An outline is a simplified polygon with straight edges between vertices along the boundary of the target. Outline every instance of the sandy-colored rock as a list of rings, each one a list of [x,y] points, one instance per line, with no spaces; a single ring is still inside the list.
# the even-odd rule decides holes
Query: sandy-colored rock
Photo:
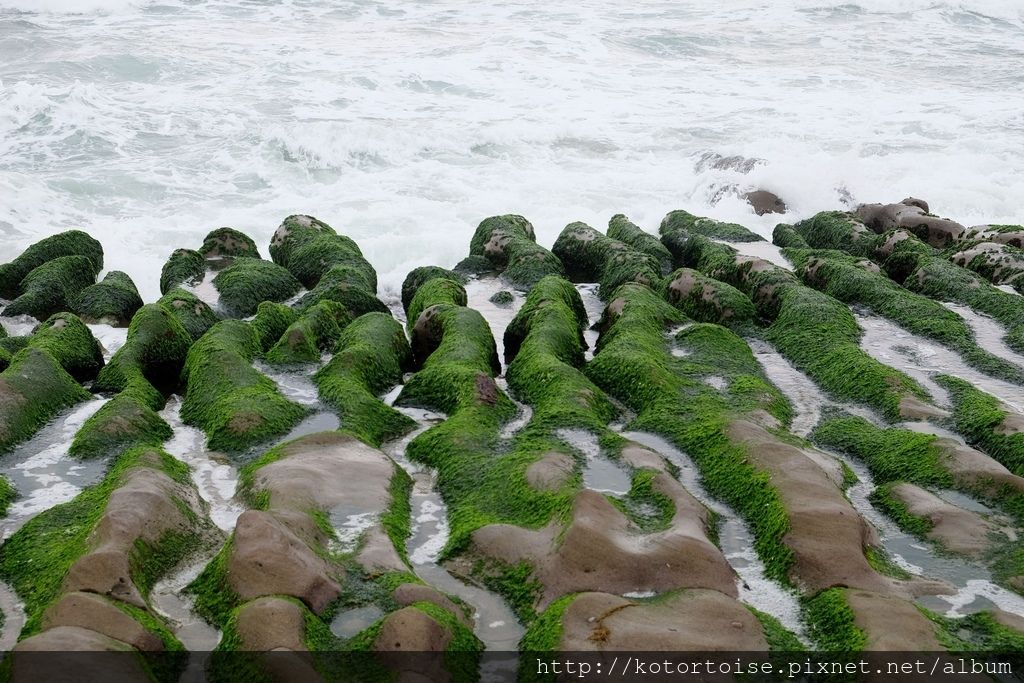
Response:
[[[703,529],[707,511],[674,480],[662,473],[655,482],[655,487],[676,501],[676,513],[668,530],[649,534],[641,534],[619,510],[597,491],[583,490],[577,495],[568,529],[554,522],[541,530],[530,530],[510,525],[489,525],[473,533],[473,546],[477,554],[512,564],[527,561],[533,566],[535,575],[543,586],[539,607],[543,607],[559,596],[578,591],[599,591],[619,594],[637,591],[663,592],[679,588],[710,588],[731,596],[737,595],[734,572],[720,552],[707,538]]]
[[[554,491],[562,487],[572,476],[575,466],[575,461],[570,455],[556,451],[549,451],[527,468],[525,472],[525,477],[530,486],[539,491]]]
[[[998,531],[998,527],[982,517],[978,513],[960,508],[913,484],[901,483],[891,489],[893,495],[905,505],[911,515],[928,519],[933,526],[927,537],[953,552],[979,557],[984,555],[993,546],[989,535]]]
[[[857,207],[856,214],[868,227],[881,234],[894,229],[906,229],[934,247],[944,248],[959,239],[966,231],[964,226],[954,221],[929,214],[921,205],[923,201],[907,198],[911,203],[887,204],[865,204]]]
[[[794,563],[790,575],[810,593],[836,586],[852,586],[882,592],[894,590],[891,581],[874,571],[865,559],[864,550],[871,537],[870,526],[856,511],[833,480],[803,449],[782,441],[762,427],[746,420],[736,420],[728,426],[727,433],[733,443],[744,445],[750,462],[757,469],[769,473],[790,521],[790,528],[782,541],[794,552]]]
[[[743,198],[750,204],[756,214],[760,216],[771,213],[782,214],[787,211],[787,207],[784,201],[774,193],[764,190],[755,190],[743,194]]]
[[[940,450],[942,461],[957,483],[995,493],[1006,487],[1015,491],[1024,492],[1024,478],[1011,473],[1006,467],[986,454],[951,438],[938,438],[933,443]]]
[[[735,599],[712,590],[693,589],[683,591],[655,603],[642,603],[607,593],[585,593],[577,597],[562,616],[563,630],[560,646],[563,651],[746,651],[766,651],[768,647],[759,622],[747,608]]]
[[[899,405],[900,416],[907,420],[917,420],[940,419],[949,417],[949,412],[926,402],[914,396],[906,395],[901,398]]]
[[[897,651],[901,652],[946,651],[935,636],[936,626],[918,610],[914,604],[905,599],[861,590],[848,590],[845,594],[848,603],[854,614],[854,624],[867,636],[866,651]]]
[[[365,531],[362,537],[360,548],[356,560],[365,569],[372,572],[391,571],[407,571],[408,567],[399,555],[391,539],[381,524],[377,523]]]
[[[76,561],[69,570],[64,583],[65,592],[82,591],[105,595],[145,608],[146,602],[131,579],[130,558],[135,542],[139,540],[154,544],[170,531],[187,531],[192,525],[179,508],[176,500],[190,506],[198,516],[202,509],[193,489],[177,484],[163,471],[147,467],[137,467],[127,473],[123,482],[110,496],[103,514],[90,536],[91,550]]]
[[[275,597],[264,597],[251,601],[239,609],[235,626],[241,641],[242,651],[267,652],[274,650],[285,649],[297,652],[307,650],[304,642],[305,630],[305,616],[301,607],[290,601]]]
[[[1024,618],[1019,615],[999,609],[993,609],[990,613],[994,620],[998,623],[1006,627],[1017,631],[1024,634]]]
[[[433,604],[449,612],[459,618],[467,627],[472,628],[473,620],[454,602],[447,596],[432,586],[412,583],[403,583],[393,591],[392,596],[397,603],[402,606],[409,606],[417,602],[425,602]]]
[[[141,660],[131,654],[133,650],[129,645],[86,628],[70,626],[61,626],[43,632],[21,641],[15,646],[12,661],[12,681],[19,683],[34,683],[40,681],[51,683],[143,683],[151,680],[143,668]],[[30,653],[49,653],[45,657]]]
[[[451,632],[444,626],[422,611],[413,607],[405,607],[389,614],[385,619],[374,642],[373,650],[383,652],[443,652],[452,638]]]
[[[334,577],[340,570],[329,565],[285,525],[268,512],[248,510],[238,518],[228,561],[228,583],[243,601],[271,595],[289,595],[300,599],[314,612],[319,614],[334,599],[340,594],[341,589]]]
[[[43,630],[61,627],[75,627],[86,628],[108,637],[125,643],[139,650],[151,652],[164,651],[164,646],[162,640],[143,626],[124,611],[103,597],[92,593],[75,592],[64,595],[46,611],[43,620]]]
[[[666,470],[665,462],[662,456],[655,451],[643,445],[633,442],[629,442],[621,449],[620,456],[623,461],[631,467],[639,469],[645,468],[649,469]]]

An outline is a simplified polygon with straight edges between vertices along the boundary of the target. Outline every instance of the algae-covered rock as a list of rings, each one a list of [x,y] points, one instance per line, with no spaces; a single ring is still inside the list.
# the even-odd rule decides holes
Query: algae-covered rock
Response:
[[[266,360],[273,364],[318,362],[323,352],[332,348],[346,325],[352,320],[352,316],[344,306],[331,300],[323,300],[302,312],[298,319],[289,326],[276,343],[266,354]]]
[[[825,459],[822,454],[810,452],[769,430],[786,424],[791,411],[784,397],[768,383],[747,345],[732,332],[715,325],[697,325],[682,329],[683,342],[689,353],[684,364],[674,362],[665,341],[664,328],[681,322],[681,315],[645,287],[629,283],[616,292],[605,315],[610,320],[594,360],[587,364],[588,377],[636,410],[635,428],[662,434],[694,459],[710,492],[731,503],[747,520],[755,534],[755,546],[770,576],[815,590],[836,585],[852,585],[881,590],[891,589],[891,582],[875,573],[865,558],[865,547],[870,538],[866,522],[858,516],[828,472],[817,463]],[[725,380],[720,390],[703,379],[713,373]]]
[[[830,296],[802,284],[793,273],[759,258],[741,256],[733,248],[681,230],[674,230],[663,235],[666,244],[680,262],[697,269],[709,276],[734,286],[748,295],[762,318],[771,321],[766,337],[782,354],[832,394],[844,401],[852,400],[870,405],[892,418],[928,413],[941,416],[941,411],[930,404],[925,390],[907,375],[877,361],[860,348],[861,330],[848,306]]]
[[[437,277],[426,281],[418,287],[407,308],[407,327],[412,331],[424,310],[430,306],[442,303],[458,306],[465,306],[467,302],[467,293],[459,280],[446,277]]]
[[[332,266],[309,292],[302,296],[295,306],[299,311],[304,310],[322,301],[328,300],[343,304],[355,317],[370,312],[389,312],[388,307],[375,296],[375,287],[368,286],[365,271],[344,264]]]
[[[1024,352],[1024,298],[1017,294],[1002,291],[977,274],[941,257],[915,237],[905,234],[892,245],[891,253],[881,265],[887,274],[908,289],[941,302],[955,301],[994,318],[1007,328],[1006,343],[1016,351]]]
[[[673,263],[672,254],[664,246],[657,237],[643,230],[632,222],[623,214],[617,214],[610,219],[607,234],[611,238],[630,245],[633,249],[647,254],[655,258],[659,262],[662,275],[666,275],[672,270]]]
[[[430,279],[443,278],[465,285],[465,277],[454,271],[435,266],[423,266],[416,268],[409,272],[403,282],[401,290],[401,297],[403,308],[407,312],[417,290]]]
[[[400,324],[390,316],[382,313],[368,313],[351,322],[340,335],[332,359],[313,376],[322,401],[337,411],[341,419],[341,428],[374,446],[397,437],[414,427],[411,419],[387,405],[378,398],[381,393],[401,381],[403,371],[411,362],[411,349]]]
[[[974,240],[958,242],[948,249],[945,255],[954,263],[979,274],[996,285],[1005,284],[1010,285],[1019,292],[1024,291],[1024,250],[992,241]]]
[[[500,307],[509,307],[514,302],[515,298],[511,291],[505,290],[501,290],[490,296],[488,301]]]
[[[936,340],[961,354],[967,363],[985,373],[1019,383],[1024,383],[1024,369],[981,348],[975,341],[973,331],[961,317],[938,302],[907,290],[879,272],[878,266],[874,262],[833,251],[787,249],[785,253],[797,267],[797,273],[805,283],[849,304],[866,306],[877,314],[890,319],[911,332]]]
[[[684,230],[693,234],[731,242],[745,242],[764,241],[764,238],[760,236],[739,224],[723,222],[709,218],[699,217],[682,210],[670,211],[662,221],[659,232],[663,234],[677,230]]]
[[[143,302],[134,283],[126,273],[119,271],[111,271],[98,283],[87,287],[78,294],[71,303],[71,309],[87,323],[103,323],[118,327],[127,326],[138,309],[142,307]]]
[[[172,435],[171,428],[156,412],[164,406],[164,394],[177,388],[180,373],[192,341],[187,331],[169,311],[158,304],[147,304],[132,319],[125,344],[116,352],[93,385],[94,391],[109,392],[117,394],[87,420],[75,435],[69,450],[72,457],[95,458],[119,452],[134,445],[158,446]]]
[[[856,256],[872,258],[884,239],[865,225],[856,215],[839,211],[825,211],[817,214],[811,218],[797,223],[791,228],[811,247],[822,249],[835,249],[845,251]],[[778,233],[773,240],[780,247],[805,248],[798,243],[780,241]]]
[[[674,306],[694,320],[728,325],[749,323],[755,321],[756,315],[754,306],[750,299],[740,291],[725,283],[708,277],[693,269],[681,268],[674,272],[662,282],[660,289],[661,295]]]
[[[176,288],[165,294],[157,303],[167,309],[179,322],[194,340],[197,340],[219,321],[217,314],[204,302],[192,293],[180,288]]]
[[[961,379],[947,375],[936,376],[936,381],[949,391],[953,406],[953,418],[957,431],[964,435],[969,443],[976,444],[1016,475],[1024,477],[1024,417],[992,396]]]
[[[239,231],[229,227],[222,227],[207,233],[199,252],[205,259],[233,257],[259,258],[258,250],[255,243],[250,237]]]
[[[0,453],[32,435],[50,419],[63,409],[87,399],[91,396],[76,380],[91,379],[102,365],[102,355],[98,344],[85,325],[73,315],[64,313],[55,316],[42,325],[22,349],[12,355],[8,366],[0,375]]]
[[[299,315],[295,309],[283,304],[266,301],[259,304],[255,317],[251,324],[256,331],[260,347],[264,351],[268,351],[281,337],[288,328],[298,319]]]
[[[4,308],[3,315],[7,316],[30,315],[38,319],[43,320],[56,313],[70,310],[72,301],[85,289],[94,283],[93,262],[86,256],[73,255],[61,257],[48,261],[34,269],[21,281],[20,295]]]
[[[556,256],[536,243],[534,228],[524,217],[512,214],[487,218],[479,224],[471,240],[470,257],[484,257],[490,262],[492,269],[500,271],[509,282],[518,287],[528,288],[544,276],[562,273],[562,265]]]
[[[633,248],[627,244],[603,235],[586,224],[577,222],[567,225],[560,234],[553,247],[553,251],[561,260],[569,277],[577,281],[600,281],[599,295],[605,299],[620,285],[627,282],[637,282],[648,285],[655,285],[661,278],[661,264],[656,258]]]
[[[220,294],[220,303],[232,316],[243,317],[254,315],[259,304],[264,301],[280,302],[290,298],[301,289],[301,285],[287,269],[272,262],[254,258],[237,258],[214,278],[213,283]]]
[[[496,272],[495,267],[487,257],[480,255],[470,255],[458,262],[453,268],[453,272],[462,276],[467,276],[492,274]]]
[[[24,633],[33,633],[44,627],[53,637],[53,642],[69,647],[59,631],[68,627],[86,629],[137,647],[158,650],[182,648],[158,616],[147,614],[149,593],[155,582],[192,553],[208,544],[216,535],[204,518],[202,501],[189,480],[187,467],[159,449],[147,446],[132,449],[118,459],[103,479],[67,503],[48,509],[29,521],[8,540],[0,564],[0,575],[18,591],[28,617]],[[109,610],[104,599],[111,600],[142,626],[141,630]],[[82,622],[90,614],[92,621]]]
[[[33,244],[12,262],[0,265],[0,297],[13,298],[19,294],[22,281],[31,271],[52,260],[66,256],[85,256],[91,261],[87,271],[91,273],[93,281],[103,267],[103,250],[99,242],[84,232],[73,230],[51,236]]]
[[[306,415],[306,409],[284,397],[272,381],[251,366],[252,361],[261,352],[258,335],[252,326],[241,321],[221,321],[189,349],[182,375],[187,387],[181,413],[186,423],[202,428],[207,434],[209,448],[224,451],[242,451],[260,442],[285,434]]]
[[[981,239],[1018,248],[1024,248],[1024,226],[1018,225],[982,225],[969,228],[961,238],[963,240],[974,240]]]
[[[162,267],[160,279],[160,288],[161,294],[165,294],[183,285],[195,285],[202,281],[205,275],[207,266],[205,258],[197,251],[186,249],[176,249]]]

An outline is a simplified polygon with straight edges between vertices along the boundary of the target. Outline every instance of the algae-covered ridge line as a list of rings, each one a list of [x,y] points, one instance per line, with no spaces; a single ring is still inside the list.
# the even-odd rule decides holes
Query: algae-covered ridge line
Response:
[[[522,215],[483,220],[470,241],[470,255],[453,270],[430,266],[413,269],[401,290],[406,330],[377,296],[377,275],[354,241],[312,216],[288,216],[271,239],[267,261],[244,232],[214,229],[197,249],[175,250],[161,272],[161,300],[146,305],[124,273],[103,273],[102,246],[80,230],[46,238],[0,269],[0,295],[11,301],[4,313],[35,316],[41,323],[30,335],[0,338],[0,391],[17,399],[0,405],[0,452],[97,393],[110,398],[82,424],[69,445],[69,456],[109,464],[106,476],[72,500],[31,517],[0,549],[0,575],[25,600],[26,623],[18,650],[68,647],[72,633],[85,648],[181,652],[175,629],[149,599],[154,583],[193,557],[214,557],[186,590],[196,610],[221,631],[220,652],[251,648],[356,653],[407,643],[444,653],[439,665],[457,680],[474,678],[483,646],[474,634],[472,608],[417,577],[408,559],[411,478],[379,448],[416,428],[415,422],[379,397],[399,384],[397,406],[427,408],[446,417],[409,442],[407,456],[435,470],[451,533],[440,559],[447,571],[500,593],[526,628],[521,650],[644,646],[791,650],[802,646],[776,619],[738,602],[735,573],[717,545],[716,517],[681,484],[665,455],[620,436],[611,424],[661,435],[695,462],[707,492],[730,504],[749,523],[766,575],[799,591],[808,632],[818,647],[857,650],[881,642],[909,649],[1005,645],[1021,638],[999,610],[956,620],[919,609],[911,599],[935,585],[887,567],[870,527],[842,495],[849,480],[838,463],[787,431],[794,408],[765,375],[742,336],[763,337],[835,398],[871,406],[889,421],[924,418],[957,430],[970,445],[830,414],[811,436],[863,459],[880,483],[874,502],[900,525],[931,539],[947,530],[920,513],[947,486],[985,498],[1020,525],[1022,417],[961,378],[938,376],[953,404],[943,411],[912,378],[865,355],[850,306],[864,306],[955,351],[979,371],[1019,384],[1022,369],[979,345],[965,319],[940,304],[951,299],[999,320],[1013,349],[1024,318],[1019,297],[995,286],[1018,284],[1013,227],[967,230],[908,201],[850,213],[830,212],[774,232],[794,272],[742,253],[764,241],[741,226],[674,210],[662,221],[660,239],[617,214],[604,232],[572,222],[548,251]],[[225,543],[185,466],[161,448],[175,432],[159,413],[171,395],[182,395],[182,420],[204,431],[209,449],[241,465],[238,498],[246,507]],[[498,345],[487,319],[466,305],[468,276],[492,277],[527,294]],[[338,415],[338,430],[306,434],[307,408],[257,368],[311,374],[322,408]],[[312,675],[364,681],[402,673],[358,662],[298,657],[288,661]],[[1021,593],[1024,558],[1006,542],[977,558],[1003,586]],[[597,283],[605,306],[593,361],[586,361],[587,312],[573,282]],[[589,489],[587,474],[598,461],[610,461],[629,478],[620,494]],[[127,326],[126,341],[108,360],[86,324]],[[334,616],[371,607],[379,617],[356,634],[333,634]],[[185,660],[137,663],[142,677],[176,680]],[[223,660],[214,677],[256,677],[259,663]],[[19,493],[0,479],[0,508],[18,504]],[[665,631],[682,617],[705,628]]]

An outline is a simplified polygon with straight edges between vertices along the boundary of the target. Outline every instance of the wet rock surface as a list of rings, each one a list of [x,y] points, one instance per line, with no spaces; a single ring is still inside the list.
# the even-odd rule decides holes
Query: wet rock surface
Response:
[[[979,649],[1014,646],[1024,634],[1024,419],[1018,402],[1024,329],[1019,226],[964,227],[912,198],[799,217],[774,229],[774,247],[748,228],[679,210],[667,214],[656,235],[617,213],[604,232],[571,222],[548,251],[527,218],[512,214],[482,220],[470,241],[470,256],[456,267],[420,266],[404,278],[398,320],[378,296],[377,274],[356,242],[315,216],[289,215],[271,237],[267,262],[252,239],[231,227],[212,230],[201,244],[173,251],[160,275],[162,299],[146,304],[123,272],[103,276],[100,242],[77,230],[47,238],[0,268],[0,450],[16,454],[0,464],[0,510],[5,515],[0,577],[23,605],[8,606],[3,636],[17,651],[168,652],[187,646],[266,653],[251,661],[276,680],[327,680],[320,651],[435,652],[425,671],[384,655],[366,678],[453,680],[476,674],[483,649],[533,648],[578,651],[729,650],[939,651],[966,643]],[[788,212],[779,196],[758,189],[743,195],[757,214]],[[13,660],[15,681],[67,675],[30,659]],[[910,334],[907,351],[875,342],[881,318]],[[705,162],[746,172],[757,161],[722,158]],[[96,474],[73,486],[64,458]],[[148,673],[126,658],[118,676],[143,679]]]

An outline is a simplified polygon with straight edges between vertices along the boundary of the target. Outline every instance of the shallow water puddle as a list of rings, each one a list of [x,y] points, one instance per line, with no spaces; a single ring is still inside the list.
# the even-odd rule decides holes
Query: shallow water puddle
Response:
[[[268,364],[260,360],[256,360],[253,364],[254,368],[269,378],[275,383],[282,394],[288,399],[305,406],[319,406],[319,392],[313,381],[313,376],[320,367],[312,364],[301,366],[296,368],[292,367],[285,369],[278,366]]]
[[[499,277],[472,278],[465,286],[467,297],[467,307],[474,309],[482,315],[489,325],[497,347],[497,353],[504,369],[505,364],[504,349],[504,334],[505,330],[515,317],[525,300],[524,294],[514,289]],[[501,291],[509,291],[513,298],[512,303],[505,305],[499,305],[491,302],[490,298]]]
[[[155,610],[167,620],[171,629],[187,650],[194,652],[208,653],[216,647],[221,637],[220,631],[210,625],[194,611],[192,599],[184,593],[184,588],[195,579],[213,558],[217,551],[213,551],[200,558],[195,558],[170,576],[156,583],[151,592],[150,599]],[[194,668],[194,663],[190,662],[189,670]],[[189,680],[185,675],[181,680]]]
[[[475,623],[474,631],[489,651],[515,651],[524,631],[517,618],[502,597],[483,588],[465,583],[453,575],[438,563],[438,558],[449,538],[448,515],[447,507],[436,487],[436,478],[433,471],[408,459],[406,452],[409,443],[417,436],[444,419],[442,415],[419,409],[397,408],[415,420],[420,426],[402,438],[383,445],[382,450],[411,475],[413,483],[410,501],[413,523],[407,549],[416,574],[430,585],[460,598],[473,608]]]
[[[806,375],[795,367],[768,343],[762,340],[749,338],[745,340],[748,344],[769,380],[787,397],[794,409],[794,414],[789,432],[805,438],[820,421],[823,407],[836,404]],[[841,408],[848,413],[862,417],[875,424],[879,424],[880,420],[873,412],[860,406],[845,404]]]
[[[3,618],[3,622],[0,626],[0,653],[9,652],[17,642],[26,620],[23,604],[13,589],[6,583],[0,581],[0,614]]]
[[[238,470],[227,457],[219,453],[208,451],[205,446],[206,441],[205,434],[199,429],[183,424],[180,416],[181,398],[173,395],[159,415],[172,427],[173,436],[163,445],[166,451],[189,466],[191,477],[202,499],[208,503],[210,518],[218,528],[228,532],[233,531],[237,518],[246,508],[233,499],[238,483]]]
[[[588,361],[593,359],[600,333],[594,328],[602,316],[605,306],[598,296],[599,285],[592,283],[579,283],[575,285],[581,297],[588,319],[588,325],[583,334],[587,347],[585,351],[585,359]]]
[[[741,242],[732,242],[721,240],[713,240],[713,241],[730,246],[736,249],[741,256],[751,256],[763,259],[786,270],[793,270],[792,264],[783,254],[780,248],[769,241]]]
[[[949,616],[960,616],[995,607],[1024,616],[1024,598],[993,583],[989,569],[960,557],[937,553],[931,545],[902,531],[887,516],[876,509],[868,498],[877,487],[865,463],[838,453],[831,454],[846,463],[860,480],[847,489],[847,496],[856,509],[876,528],[885,551],[899,567],[913,574],[946,581],[953,585],[956,591],[954,595],[926,596],[918,599],[918,603]],[[941,492],[948,502],[961,505],[963,494],[947,497],[948,492]]]
[[[199,299],[210,307],[214,312],[223,313],[220,309],[220,294],[213,282],[214,278],[219,274],[220,269],[214,269],[209,267],[209,260],[203,280],[196,284],[182,284],[181,288],[193,294]]]
[[[655,434],[633,431],[621,432],[623,437],[652,449],[679,468],[679,480],[689,492],[709,509],[716,513],[720,518],[719,541],[722,552],[739,577],[738,582],[740,600],[776,618],[788,629],[804,639],[803,625],[800,618],[800,607],[797,594],[765,576],[764,566],[754,550],[754,538],[748,526],[731,508],[708,494],[701,483],[699,471],[691,459],[665,439]]]
[[[602,450],[597,436],[588,431],[580,429],[563,429],[555,430],[556,437],[584,455],[583,482],[585,488],[604,493],[616,495],[628,495],[632,484],[631,473],[627,467],[614,461],[602,454]]]
[[[43,511],[71,500],[84,488],[99,481],[107,471],[107,459],[80,460],[69,457],[68,450],[75,434],[85,421],[94,414],[109,400],[96,397],[62,412],[32,437],[18,445],[0,458],[0,473],[6,476],[15,487],[18,497],[11,505],[7,515],[0,523],[0,536],[6,539],[31,518]]]
[[[102,348],[104,361],[109,362],[110,358],[123,346],[126,340],[128,331],[128,327],[115,327],[104,324],[88,324],[87,326],[100,344]]]
[[[1024,367],[1024,355],[1013,350],[1003,341],[1007,330],[999,322],[989,316],[979,313],[967,306],[951,302],[944,302],[943,305],[963,318],[974,333],[977,344],[985,350],[999,357]]]
[[[367,605],[341,611],[335,616],[330,625],[330,629],[335,636],[345,639],[353,637],[372,625],[386,614],[377,605]]]
[[[514,398],[508,386],[507,381],[503,376],[496,380],[496,384],[509,398],[518,407],[518,412],[516,416],[503,426],[499,435],[501,439],[510,440],[528,424],[533,414],[532,408]]]
[[[958,354],[932,341],[913,334],[884,318],[853,311],[858,323],[865,332],[860,344],[863,350],[877,360],[901,371],[915,379],[930,392],[938,404],[948,408],[950,404],[948,392],[932,380],[934,374],[949,374],[964,379],[983,391],[996,397],[1018,411],[1024,410],[1024,388],[986,375],[968,366]]]

